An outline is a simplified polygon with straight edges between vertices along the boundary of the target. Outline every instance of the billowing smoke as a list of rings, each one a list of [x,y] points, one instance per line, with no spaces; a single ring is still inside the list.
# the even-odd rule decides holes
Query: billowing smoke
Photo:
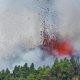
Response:
[[[7,67],[11,68],[15,65],[17,64],[21,64],[21,65],[25,63],[26,61],[29,65],[33,62],[34,62],[36,67],[38,67],[40,65],[47,65],[47,64],[51,65],[52,61],[53,61],[52,58],[53,57],[49,57],[45,56],[48,57],[43,61],[44,58],[43,53],[39,47],[37,47],[41,45],[41,38],[40,34],[41,28],[41,24],[42,20],[41,22],[40,17],[38,14],[38,12],[34,11],[36,10],[30,8],[30,9],[25,6],[24,5],[25,1],[21,0],[22,1],[18,0],[16,1],[18,2],[14,2],[13,0],[4,1],[6,0],[3,1],[1,0],[2,5],[0,7],[1,8],[0,15],[0,61],[1,67],[0,65],[0,70],[4,68],[8,68]],[[30,6],[32,4],[31,2]],[[27,2],[26,4],[28,4]]]
[[[80,5],[80,1],[78,0],[79,1],[73,0],[66,0],[68,1],[60,0],[46,0],[45,3],[49,3],[49,5],[47,5],[46,10],[48,10],[44,12],[47,13],[43,15],[47,15],[44,17],[46,18],[44,22],[45,22],[44,26],[44,30],[45,28],[46,30],[50,35],[53,34],[57,34],[61,35],[58,37],[61,38],[61,37],[66,39],[67,38],[75,49],[76,50],[74,51],[79,50],[80,46],[79,44],[80,40],[80,35],[79,37],[80,33],[80,27],[79,29],[80,23],[80,7],[79,9]],[[49,15],[51,16],[48,16]]]
[[[80,4],[79,0],[65,0],[67,1],[61,0],[15,0],[0,0],[0,36],[0,65],[1,63],[0,69],[8,67],[12,68],[15,64],[21,64],[21,65],[25,63],[26,61],[29,65],[33,62],[34,62],[36,66],[47,64],[51,65],[52,61],[53,61],[53,57],[51,56],[47,57],[47,54],[44,61],[41,61],[44,59],[45,55],[43,55],[43,51],[41,50],[39,46],[41,45],[41,38],[40,31],[44,28],[48,27],[48,32],[50,32],[50,34],[54,33],[58,33],[63,37],[68,37],[72,43],[73,45],[76,49],[80,48],[79,41],[80,43],[80,38],[79,33],[80,35],[80,27],[79,29],[80,22],[79,24],[80,18]]]
[[[61,35],[66,36],[71,39],[72,42],[75,48],[79,50],[80,46],[80,1],[79,0],[75,1],[77,0],[65,0],[67,1],[62,0],[58,1],[60,0],[56,0],[56,5],[58,13],[59,21],[60,21],[59,28]]]
[[[16,10],[14,7],[14,10],[12,6],[12,8],[7,6],[6,6],[7,8],[2,9],[0,12],[0,65],[1,63],[0,69],[12,66],[12,65],[17,63],[18,60],[18,63],[24,60],[20,57],[22,56],[23,58],[24,54],[24,50],[26,54],[28,54],[27,51],[29,48],[33,48],[38,46],[39,44],[40,46],[40,20],[38,14],[33,11],[26,8],[24,10],[24,8],[20,10]],[[33,57],[35,60],[34,56],[30,55],[32,56],[31,58]],[[28,56],[29,55],[26,55],[26,59]],[[29,63],[31,62],[25,61]],[[18,6],[17,8],[19,9]],[[33,52],[34,54],[34,51]],[[36,53],[35,54],[36,56]]]

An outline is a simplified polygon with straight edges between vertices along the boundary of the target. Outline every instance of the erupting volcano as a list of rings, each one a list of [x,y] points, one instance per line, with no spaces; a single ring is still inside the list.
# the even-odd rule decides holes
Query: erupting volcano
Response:
[[[69,39],[65,38],[62,38],[61,35],[56,34],[58,35],[53,34],[52,36],[49,36],[48,32],[44,30],[42,34],[43,34],[42,38],[43,37],[42,49],[47,51],[49,54],[57,56],[55,55],[64,55],[62,56],[67,55],[72,55],[74,51],[74,48],[73,48],[71,43],[70,43]]]

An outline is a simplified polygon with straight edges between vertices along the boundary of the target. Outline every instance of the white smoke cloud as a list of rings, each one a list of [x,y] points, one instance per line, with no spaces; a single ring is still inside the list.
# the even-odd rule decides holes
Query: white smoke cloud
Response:
[[[24,44],[26,44],[24,45],[31,48],[38,45],[36,44],[39,44],[40,36],[40,25],[38,15],[33,12],[29,11],[30,10],[26,10],[22,12],[16,14],[15,12],[10,12],[12,11],[5,12],[1,14],[0,15],[0,40],[1,44],[3,47],[2,46],[3,50],[5,46],[6,47],[9,48],[7,47],[8,45],[10,49],[12,45],[13,47],[16,43],[21,42]]]
[[[21,46],[27,49],[29,48],[33,48],[38,46],[39,44],[40,46],[40,20],[38,14],[33,11],[32,11],[28,9],[24,9],[20,11],[19,9],[19,11],[15,10],[8,9],[7,11],[6,8],[3,12],[1,9],[0,14],[0,65],[1,63],[0,69],[8,66],[9,60],[7,59],[11,58],[10,59],[14,57],[15,60],[17,54],[17,56],[21,55],[16,53],[18,52],[14,52],[16,48],[14,48],[18,45],[22,45]],[[16,59],[15,62],[16,64]],[[12,62],[11,65],[13,64]],[[22,53],[23,55],[23,52]]]
[[[77,0],[56,0],[56,9],[58,13],[60,25],[59,23],[60,31],[60,33],[64,36],[65,36],[69,37],[72,41],[75,47],[78,49],[80,48],[80,1],[79,0],[75,1]]]
[[[68,36],[72,41],[76,47],[80,47],[79,43],[80,41],[80,22],[79,24],[80,18],[80,4],[79,0],[75,1],[77,0],[44,0],[45,1],[39,0],[15,0],[17,1],[11,0],[0,0],[0,35],[0,65],[1,63],[0,69],[8,67],[12,67],[16,64],[22,64],[26,62],[30,65],[33,61],[36,65],[37,66],[47,64],[51,65],[50,64],[52,63],[53,59],[54,58],[50,57],[47,58],[43,61],[41,61],[42,52],[41,51],[39,48],[37,48],[33,50],[27,51],[30,48],[34,48],[40,45],[40,39],[41,41],[40,33],[41,27],[42,29],[40,18],[44,17],[43,18],[43,20],[50,24],[50,25],[54,24],[58,27],[55,29],[58,29],[63,36]],[[49,61],[52,62],[49,64],[48,60]],[[41,16],[38,15],[39,12]]]
[[[17,46],[17,47],[14,51],[14,53],[13,51],[11,55],[7,55],[5,58],[3,57],[5,59],[1,59],[2,63],[3,63],[0,67],[0,69],[6,69],[7,67],[12,70],[13,69],[15,65],[24,65],[24,63],[28,63],[28,67],[29,65],[30,67],[31,63],[34,63],[36,69],[37,68],[40,66],[47,65],[51,66],[53,62],[53,58],[54,60],[53,56],[45,55],[43,57],[43,51],[38,47],[34,49],[30,49],[29,51],[29,49],[25,49],[19,46]]]
[[[47,58],[44,57],[44,60],[40,59],[43,57],[43,52],[39,47],[37,48],[36,48],[27,52],[25,52],[25,53],[20,55],[19,57],[20,59],[19,60],[21,61],[16,60],[19,62],[13,63],[13,67],[15,65],[22,65],[27,62],[28,62],[29,67],[31,63],[35,63],[34,64],[36,68],[42,65],[51,65],[53,62],[53,57],[51,56],[47,57],[49,56],[46,56]]]
[[[12,67],[16,65],[16,64],[20,64],[22,65],[26,62],[30,65],[32,62],[35,63],[35,67],[38,67],[40,65],[45,65],[49,64],[50,65],[53,60],[52,59],[54,58],[49,57],[47,58],[43,61],[41,60],[42,56],[42,51],[38,48],[35,47],[38,47],[41,43],[40,44],[41,38],[40,34],[41,29],[41,25],[40,16],[33,10],[32,12],[32,9],[26,8],[24,5],[22,9],[22,7],[18,6],[19,2],[18,0],[17,4],[15,1],[14,5],[11,5],[13,1],[14,0],[10,1],[9,0],[5,2],[5,0],[0,2],[5,5],[0,6],[1,10],[0,11],[0,61],[1,67],[0,65],[0,70],[8,67],[12,69]],[[34,48],[36,49],[31,50],[30,48]],[[14,6],[15,4],[16,8]],[[21,10],[19,9],[21,8]],[[21,6],[21,3],[20,4]]]

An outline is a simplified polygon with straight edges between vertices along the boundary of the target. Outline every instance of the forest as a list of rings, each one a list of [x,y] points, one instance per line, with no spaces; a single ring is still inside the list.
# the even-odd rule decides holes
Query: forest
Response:
[[[29,67],[28,65],[26,62],[23,66],[17,65],[16,65],[12,71],[12,73],[8,68],[5,70],[0,71],[0,80],[80,80],[80,60],[79,56],[75,59],[74,55],[73,57],[72,55],[69,59],[65,57],[64,59],[60,59],[56,58],[55,59],[53,62],[52,66],[44,66],[46,65],[42,66],[41,66],[36,69],[34,63],[32,63]]]

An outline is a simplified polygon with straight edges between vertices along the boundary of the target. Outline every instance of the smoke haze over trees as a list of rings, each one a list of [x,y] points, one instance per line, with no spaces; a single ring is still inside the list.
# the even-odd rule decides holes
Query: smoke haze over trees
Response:
[[[35,69],[34,64],[33,62],[29,67],[26,62],[23,66],[17,65],[15,66],[12,72],[10,72],[8,68],[5,70],[0,71],[0,80],[72,80],[72,78],[78,78],[80,80],[80,58],[78,57],[77,56],[77,61],[73,56],[69,59],[66,58],[66,57],[63,59],[58,60],[58,58],[56,58],[52,66],[51,67],[47,66],[45,66],[45,65],[41,67],[40,65],[37,69]]]

